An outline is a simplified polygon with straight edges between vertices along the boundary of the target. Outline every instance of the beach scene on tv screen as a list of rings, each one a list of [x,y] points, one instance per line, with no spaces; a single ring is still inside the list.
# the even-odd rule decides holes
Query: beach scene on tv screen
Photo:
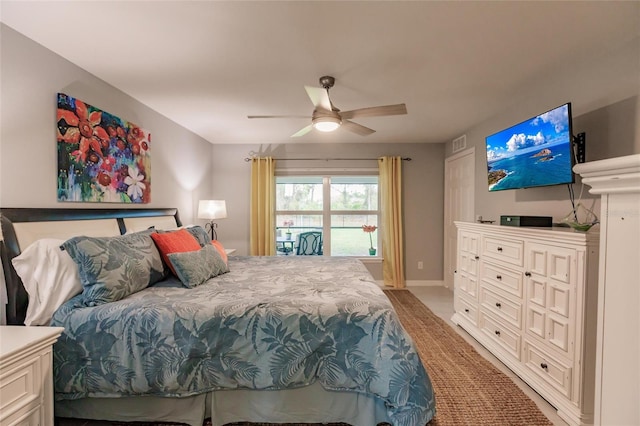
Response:
[[[487,149],[488,179],[489,191],[554,185],[572,182],[571,137],[569,106],[564,105],[490,136],[486,137]]]

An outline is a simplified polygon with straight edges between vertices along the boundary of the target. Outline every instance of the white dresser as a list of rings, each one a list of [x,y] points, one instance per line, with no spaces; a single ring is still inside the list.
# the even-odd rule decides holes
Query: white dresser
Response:
[[[0,326],[0,426],[50,426],[54,423],[52,360],[52,346],[64,329],[57,327],[40,327]]]
[[[640,426],[640,154],[627,156],[597,161],[576,165],[573,169],[582,176],[582,182],[591,186],[591,194],[601,194],[601,233],[596,364],[595,425]]]
[[[530,228],[456,222],[458,230],[458,244],[457,267],[454,283],[454,314],[452,321],[462,327],[548,401],[558,410],[558,415],[571,425],[590,424],[593,420],[595,365],[595,335],[597,302],[598,234],[595,229],[587,233],[576,232],[568,228]]]

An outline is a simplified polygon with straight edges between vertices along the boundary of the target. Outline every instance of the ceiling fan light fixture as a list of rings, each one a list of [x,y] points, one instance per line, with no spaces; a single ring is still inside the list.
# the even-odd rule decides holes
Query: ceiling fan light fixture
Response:
[[[312,120],[313,126],[315,129],[324,132],[331,132],[336,130],[341,124],[341,120],[336,117],[328,116],[326,117],[317,117]]]
[[[345,130],[363,136],[367,136],[376,132],[374,130],[354,122],[352,119],[360,118],[395,115],[407,114],[406,104],[387,105],[361,108],[347,111],[341,111],[333,105],[329,97],[329,89],[333,87],[336,79],[328,75],[320,78],[321,88],[308,86],[304,86],[308,96],[315,107],[311,117],[311,123],[299,130],[290,136],[297,138],[305,135],[314,129],[324,132],[331,132],[341,127]],[[288,116],[281,115],[277,116],[248,116],[248,118],[291,118],[297,116]]]

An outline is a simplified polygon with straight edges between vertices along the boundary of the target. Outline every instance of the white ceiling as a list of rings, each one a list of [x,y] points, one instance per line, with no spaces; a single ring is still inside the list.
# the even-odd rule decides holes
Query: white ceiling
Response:
[[[417,1],[301,1],[293,2],[257,1],[1,1],[0,17],[1,21],[213,143],[404,142],[442,143],[455,138],[474,125],[506,110],[511,104],[511,95],[533,78],[573,58],[614,48],[638,36],[640,19],[640,2],[591,1],[499,2]],[[246,115],[311,115],[313,108],[303,86],[319,86],[318,77],[328,74],[336,77],[336,85],[330,92],[332,103],[343,111],[371,106],[406,103],[409,115],[367,118],[353,120],[378,131],[366,138],[341,130],[328,134],[314,131],[298,139],[288,137],[311,122],[304,118],[248,120]]]

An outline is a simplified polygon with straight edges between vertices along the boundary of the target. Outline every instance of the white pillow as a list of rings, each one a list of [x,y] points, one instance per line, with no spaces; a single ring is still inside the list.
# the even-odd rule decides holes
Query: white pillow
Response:
[[[82,292],[82,285],[80,281],[78,266],[66,251],[61,250],[60,246],[65,240],[45,238],[36,241],[30,245],[18,256],[12,259],[13,266],[20,277],[29,296],[29,301],[24,325],[49,325],[53,314],[62,304],[74,296]]]

